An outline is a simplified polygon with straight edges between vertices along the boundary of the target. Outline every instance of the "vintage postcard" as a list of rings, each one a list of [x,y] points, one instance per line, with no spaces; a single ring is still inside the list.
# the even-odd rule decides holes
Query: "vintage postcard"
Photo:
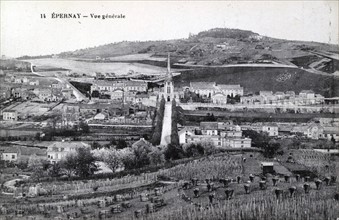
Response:
[[[0,219],[36,220],[45,219],[86,219],[213,220],[218,219],[241,220],[334,220],[339,218],[338,206],[339,194],[338,174],[339,166],[339,2],[335,0],[303,1],[29,1],[11,1],[1,0],[0,5],[1,25],[0,42]]]

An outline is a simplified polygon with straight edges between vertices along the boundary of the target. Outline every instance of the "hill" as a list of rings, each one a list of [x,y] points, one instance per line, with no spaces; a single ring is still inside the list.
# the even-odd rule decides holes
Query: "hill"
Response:
[[[189,86],[189,82],[193,81],[208,82],[215,82],[218,84],[240,84],[244,89],[245,94],[248,93],[255,93],[264,90],[275,91],[286,91],[291,90],[299,93],[302,90],[312,90],[327,97],[339,96],[339,79],[330,75],[328,76],[324,75],[314,74],[298,68],[275,68],[253,67],[229,67],[225,68],[219,67],[217,68],[202,68],[191,71],[183,71],[180,76],[174,78],[176,87]]]
[[[339,54],[339,46],[314,42],[292,41],[272,38],[260,35],[251,31],[235,29],[219,28],[215,28],[207,31],[203,31],[195,35],[191,35],[186,39],[159,41],[130,42],[126,41],[68,52],[57,55],[62,58],[92,59],[98,62],[108,62],[117,58],[116,57],[134,54],[149,54],[148,60],[165,57],[170,52],[174,62],[188,63],[217,66],[225,64],[246,63],[267,63],[272,62],[276,63],[289,64],[293,63],[299,66],[303,66],[305,62],[320,62],[324,57],[312,55],[311,51],[324,51]],[[140,61],[145,60],[145,56],[141,56]],[[336,70],[328,70],[333,73]]]

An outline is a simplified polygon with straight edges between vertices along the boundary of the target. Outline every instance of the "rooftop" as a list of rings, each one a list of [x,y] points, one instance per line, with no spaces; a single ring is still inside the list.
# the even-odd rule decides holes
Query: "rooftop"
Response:
[[[218,128],[218,122],[201,122],[200,125],[201,129],[204,130],[217,130]]]
[[[218,88],[222,90],[225,89],[239,89],[243,88],[239,85],[232,85],[220,84],[216,86],[218,87]]]
[[[216,89],[214,88],[216,84],[215,82],[190,82],[190,87],[193,89]]]
[[[60,148],[74,148],[89,147],[89,145],[85,143],[81,142],[74,142],[66,141],[63,141],[59,142],[55,142],[52,144],[48,146],[48,148],[52,147],[53,149],[53,147]]]

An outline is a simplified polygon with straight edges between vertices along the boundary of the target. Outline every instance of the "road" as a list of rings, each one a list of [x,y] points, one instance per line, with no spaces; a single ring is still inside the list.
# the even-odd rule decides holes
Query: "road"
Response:
[[[172,116],[172,107],[171,102],[169,102],[165,104],[165,109],[163,122],[162,129],[161,140],[160,145],[166,146],[170,143],[171,139],[170,137],[171,135]]]

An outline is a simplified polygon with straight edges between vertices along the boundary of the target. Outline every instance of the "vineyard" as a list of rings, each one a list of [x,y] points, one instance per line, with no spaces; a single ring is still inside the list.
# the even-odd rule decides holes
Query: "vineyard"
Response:
[[[223,157],[209,157],[187,163],[188,164],[182,164],[166,170],[159,172],[159,174],[180,180],[184,179],[201,178],[203,177],[208,178],[216,179],[228,177],[234,177],[241,174],[243,170],[242,163],[242,158],[239,156],[232,157],[230,156],[225,156]]]
[[[0,205],[0,219],[96,219],[142,219],[149,220],[176,219],[235,219],[296,219],[308,219],[312,220],[325,219],[336,219],[339,210],[338,203],[334,198],[336,191],[336,176],[329,176],[332,178],[312,179],[306,176],[285,174],[264,176],[259,171],[261,157],[256,155],[235,155],[221,154],[202,158],[180,164],[170,168],[151,173],[147,173],[137,176],[126,176],[122,178],[80,181],[65,181],[45,182],[38,184],[39,196],[34,197],[23,195],[26,187],[18,187],[14,195],[1,195],[7,203]],[[306,164],[312,159],[331,163],[331,159],[324,155],[306,151],[294,155],[298,162]],[[163,180],[159,177],[167,177],[168,180]],[[31,184],[29,187],[38,187]]]
[[[323,176],[334,175],[336,174],[335,170],[335,166],[334,163],[331,163],[331,157],[327,154],[326,154],[312,150],[302,149],[304,150],[298,150],[298,154],[297,152],[293,157],[296,162],[297,163],[303,165],[307,167],[318,175]]]

